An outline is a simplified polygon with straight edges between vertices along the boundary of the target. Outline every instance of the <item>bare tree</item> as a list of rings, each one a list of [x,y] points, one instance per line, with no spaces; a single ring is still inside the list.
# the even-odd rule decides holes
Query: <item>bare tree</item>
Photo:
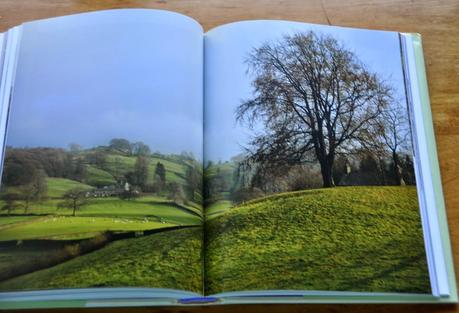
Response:
[[[6,193],[1,196],[2,200],[4,201],[4,205],[0,208],[1,211],[6,211],[8,216],[10,215],[10,213],[19,207],[18,200],[20,200],[20,196],[18,194],[12,193]]]
[[[19,188],[20,194],[20,199],[23,200],[24,214],[27,214],[30,206],[31,202],[38,201],[46,197],[47,189],[46,177],[46,173],[42,170],[37,170],[33,177],[31,182],[27,184],[22,186]]]
[[[81,209],[83,206],[87,204],[87,200],[85,196],[86,190],[85,190],[81,188],[75,188],[66,192],[63,197],[64,200],[58,204],[58,208],[68,208],[72,210],[72,216],[76,216],[76,211]]]
[[[402,174],[402,166],[400,160],[400,153],[404,150],[409,149],[410,139],[410,132],[407,108],[402,106],[398,103],[394,103],[392,106],[384,110],[380,116],[379,123],[382,130],[380,133],[380,139],[382,143],[389,151],[392,162],[392,169],[396,185],[405,185]]]
[[[254,49],[247,59],[249,73],[255,76],[253,81],[254,97],[240,104],[236,112],[237,120],[255,128],[260,122],[264,127],[264,131],[253,138],[249,150],[249,159],[268,168],[300,164],[309,160],[319,161],[324,188],[334,186],[332,169],[336,154],[345,153],[359,145],[373,120],[377,118],[387,105],[391,97],[391,88],[377,75],[371,72],[360,62],[355,54],[348,50],[333,37],[326,35],[317,35],[313,31],[284,36],[282,40],[274,43],[266,43]]]

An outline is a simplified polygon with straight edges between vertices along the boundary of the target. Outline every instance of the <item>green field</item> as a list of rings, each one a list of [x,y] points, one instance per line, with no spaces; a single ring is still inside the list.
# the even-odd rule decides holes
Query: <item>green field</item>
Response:
[[[156,217],[160,220],[180,224],[201,224],[201,219],[197,212],[192,208],[177,205],[169,201],[162,198],[148,196],[129,201],[124,201],[114,198],[105,198],[94,200],[82,209],[78,215],[83,216],[107,216],[133,218],[152,217]]]
[[[0,241],[34,239],[75,239],[88,238],[92,237],[96,234],[105,231],[138,231],[154,229],[166,227],[175,226],[175,224],[160,222],[146,218],[142,220],[137,220],[120,218],[102,217],[84,217],[51,216],[37,219],[29,223],[21,223],[16,226],[0,229]]]
[[[88,203],[79,210],[76,215],[82,217],[109,217],[118,218],[141,219],[148,218],[162,222],[173,223],[180,225],[196,225],[201,224],[201,209],[196,205],[179,205],[162,197],[150,196],[144,196],[133,200],[121,200],[115,197],[99,198],[88,199]],[[28,214],[35,215],[49,215],[68,216],[72,215],[72,209],[57,208],[59,203],[63,200],[51,198],[30,205]],[[10,223],[31,218],[31,216],[14,216],[6,217],[6,212],[2,212],[3,216],[0,220],[0,225],[4,223]],[[23,214],[24,211],[21,206],[16,209],[11,211],[12,214]],[[3,201],[0,201],[0,205],[3,205]],[[63,190],[62,186],[59,190]]]
[[[89,199],[87,204],[77,212],[77,216],[73,218],[71,209],[58,209],[57,206],[61,199],[48,199],[31,205],[28,211],[30,215],[18,216],[2,216],[0,226],[0,241],[13,240],[38,239],[74,239],[87,238],[105,230],[116,231],[137,231],[182,225],[201,225],[200,209],[192,206],[178,205],[162,197],[145,196],[132,200],[121,200],[114,197]],[[74,185],[65,180],[52,179],[53,183],[58,182],[64,182],[66,187]],[[18,208],[11,213],[22,214],[24,209]],[[53,191],[64,190],[64,187],[57,188],[53,187]]]
[[[0,290],[42,289],[59,288],[108,287],[153,287],[179,289],[197,292],[202,292],[201,257],[202,229],[198,227],[168,231],[143,237],[116,241],[99,250],[76,258],[53,267],[17,277],[0,283]]]
[[[249,202],[207,221],[206,272],[206,290],[207,294],[239,290],[290,289],[312,290],[406,292],[429,293],[430,288],[415,187],[339,187],[281,194]]]

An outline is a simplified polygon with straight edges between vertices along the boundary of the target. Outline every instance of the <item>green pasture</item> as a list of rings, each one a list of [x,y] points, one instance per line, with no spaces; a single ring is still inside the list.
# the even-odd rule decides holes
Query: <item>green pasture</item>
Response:
[[[201,223],[200,210],[195,207],[178,205],[168,200],[158,197],[147,196],[131,200],[121,200],[115,197],[99,198],[94,198],[88,199],[88,203],[76,212],[76,216],[113,217],[119,217],[141,219],[145,217],[156,218],[159,220],[180,224],[192,225]],[[63,200],[57,199],[48,199],[43,201],[31,204],[27,214],[34,215],[55,215],[59,216],[64,215],[71,216],[73,211],[69,208],[58,208],[58,204]],[[13,214],[23,214],[24,209],[20,206],[11,212]],[[3,219],[7,217],[5,210],[0,217],[0,226],[2,223]],[[7,218],[12,221],[12,216]],[[4,201],[0,201],[1,206]]]
[[[155,197],[143,197],[138,199],[128,201],[115,198],[108,198],[94,199],[77,214],[80,216],[106,216],[132,218],[156,217],[160,220],[186,225],[197,225],[201,224],[201,219],[198,215],[194,214],[194,210],[178,206],[169,201],[159,200]]]
[[[138,231],[154,229],[166,227],[175,226],[176,224],[161,222],[153,218],[135,219],[120,218],[100,217],[48,216],[36,219],[32,222],[28,223],[22,223],[6,228],[0,229],[0,241],[34,239],[79,239],[92,237],[99,232],[108,231]]]
[[[131,200],[122,200],[116,197],[98,198],[87,198],[87,203],[76,212],[76,217],[72,217],[72,208],[58,208],[59,203],[62,202],[61,196],[68,190],[73,188],[92,189],[93,187],[72,180],[61,178],[47,178],[48,188],[48,198],[42,201],[30,203],[27,211],[27,215],[19,216],[25,213],[23,201],[17,201],[17,208],[11,211],[12,216],[8,216],[6,211],[0,212],[0,240],[14,240],[54,238],[65,239],[86,238],[104,230],[122,231],[145,230],[174,225],[200,225],[202,212],[199,206],[193,203],[186,205],[178,205],[162,197],[144,196]],[[39,216],[34,220],[25,223],[23,222]],[[4,206],[4,201],[0,201],[0,206]]]
[[[351,291],[374,292],[398,292],[431,293],[416,191],[415,187],[338,187],[280,194],[256,200],[233,208],[226,213],[207,221],[206,272],[206,290],[207,294],[240,290],[257,290],[280,289]]]

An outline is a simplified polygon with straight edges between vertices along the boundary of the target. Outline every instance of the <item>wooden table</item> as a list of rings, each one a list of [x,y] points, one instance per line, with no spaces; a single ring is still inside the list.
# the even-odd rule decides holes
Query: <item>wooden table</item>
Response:
[[[459,172],[459,83],[459,0],[424,0],[420,1],[408,0],[310,0],[306,1],[296,0],[253,0],[249,1],[235,0],[189,0],[185,1],[173,0],[34,0],[0,0],[0,32],[26,21],[43,18],[104,9],[134,7],[155,8],[176,11],[192,17],[201,23],[206,30],[222,24],[240,20],[257,19],[283,19],[315,23],[406,32],[417,32],[422,34],[428,75],[430,95],[433,114],[451,237],[457,270],[459,270]],[[459,306],[451,305],[246,305],[236,306],[173,308],[137,308],[128,310],[132,312],[285,312],[429,312],[435,311],[448,312],[459,312]],[[65,312],[87,311],[126,312],[126,309],[116,309],[92,310],[72,309]]]

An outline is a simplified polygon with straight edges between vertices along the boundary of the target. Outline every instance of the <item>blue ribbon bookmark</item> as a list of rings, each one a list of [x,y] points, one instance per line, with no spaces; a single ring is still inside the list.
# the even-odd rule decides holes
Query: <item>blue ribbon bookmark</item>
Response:
[[[189,298],[183,298],[178,301],[179,303],[184,304],[197,304],[210,303],[217,302],[218,300],[218,298],[214,297],[191,297]]]

